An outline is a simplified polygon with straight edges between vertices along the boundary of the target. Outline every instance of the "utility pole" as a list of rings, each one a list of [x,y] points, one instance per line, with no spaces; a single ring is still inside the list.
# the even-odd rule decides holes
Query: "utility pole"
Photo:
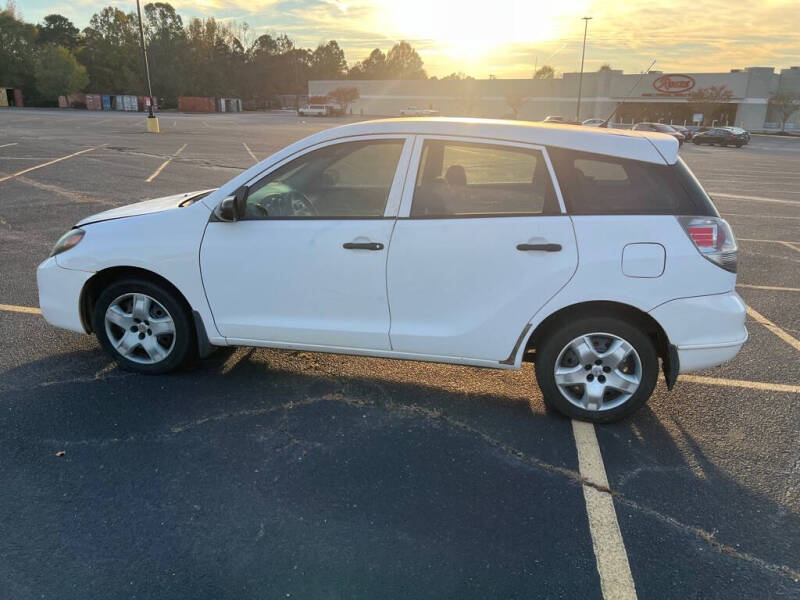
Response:
[[[146,46],[143,29],[143,24],[140,1],[136,0],[137,11],[139,23],[140,40],[142,52],[145,74],[148,91],[148,110],[147,131],[155,133],[159,133],[159,129],[158,120],[155,116],[153,110],[153,100],[150,77],[149,66],[147,57]]]
[[[585,23],[581,63],[577,100],[576,117],[576,121],[580,123],[581,92],[582,94],[582,81],[584,68],[584,64],[586,41],[588,26],[588,21],[592,19],[592,17],[582,17]]]

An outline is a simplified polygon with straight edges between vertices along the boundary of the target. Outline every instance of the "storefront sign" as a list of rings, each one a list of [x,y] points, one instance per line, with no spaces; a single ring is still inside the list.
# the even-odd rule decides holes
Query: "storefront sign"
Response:
[[[653,83],[653,88],[657,91],[663,93],[672,94],[685,93],[694,88],[695,84],[695,79],[687,75],[677,74],[668,74],[658,77]]]

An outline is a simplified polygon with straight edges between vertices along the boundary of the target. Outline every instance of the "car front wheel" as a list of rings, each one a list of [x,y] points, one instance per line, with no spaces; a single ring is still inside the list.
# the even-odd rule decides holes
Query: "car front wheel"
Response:
[[[647,401],[655,386],[658,373],[658,356],[652,341],[641,329],[620,318],[608,316],[587,318],[571,322],[553,331],[537,349],[536,375],[546,403],[566,416],[598,423],[606,423],[619,420],[633,413]]]
[[[193,329],[186,309],[172,291],[161,285],[147,280],[130,279],[111,283],[97,298],[93,313],[94,330],[102,347],[124,369],[135,372],[153,374],[165,373],[176,369],[191,357],[195,349]]]

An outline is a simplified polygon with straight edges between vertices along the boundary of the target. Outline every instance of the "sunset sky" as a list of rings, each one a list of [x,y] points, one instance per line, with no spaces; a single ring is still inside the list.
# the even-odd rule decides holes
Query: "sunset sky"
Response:
[[[637,1],[547,0],[178,0],[171,2],[183,17],[210,17],[249,23],[254,37],[263,33],[286,33],[302,46],[313,47],[321,42],[335,39],[343,47],[349,64],[365,57],[375,46],[385,51],[402,38],[412,43],[422,57],[429,75],[442,76],[458,70],[478,78],[496,77],[530,77],[535,65],[552,64],[558,73],[579,70],[584,15],[591,16],[587,46],[586,70],[595,70],[605,62],[629,72],[640,72],[655,58],[657,70],[698,72],[721,71],[748,66],[775,66],[779,68],[800,64],[800,0],[653,0]],[[135,0],[124,3],[116,2],[17,0],[17,8],[26,20],[37,22],[54,11],[71,18],[80,29],[86,26],[91,15],[109,4],[126,11],[135,10]]]

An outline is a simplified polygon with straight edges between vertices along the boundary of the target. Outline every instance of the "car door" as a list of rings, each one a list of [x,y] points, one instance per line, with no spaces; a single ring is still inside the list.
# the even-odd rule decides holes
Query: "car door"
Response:
[[[577,268],[577,251],[571,220],[565,213],[559,189],[553,185],[552,170],[544,148],[523,144],[438,136],[420,136],[417,140],[398,218],[392,238],[387,265],[387,281],[392,317],[390,337],[394,351],[423,355],[497,362],[508,360],[532,316],[566,284]]]
[[[388,350],[389,313],[385,274],[386,254],[411,149],[410,139],[405,136],[361,136],[319,145],[283,161],[250,182],[244,217],[235,222],[210,220],[201,245],[200,261],[204,285],[218,331],[233,342],[291,347],[326,347]]]

